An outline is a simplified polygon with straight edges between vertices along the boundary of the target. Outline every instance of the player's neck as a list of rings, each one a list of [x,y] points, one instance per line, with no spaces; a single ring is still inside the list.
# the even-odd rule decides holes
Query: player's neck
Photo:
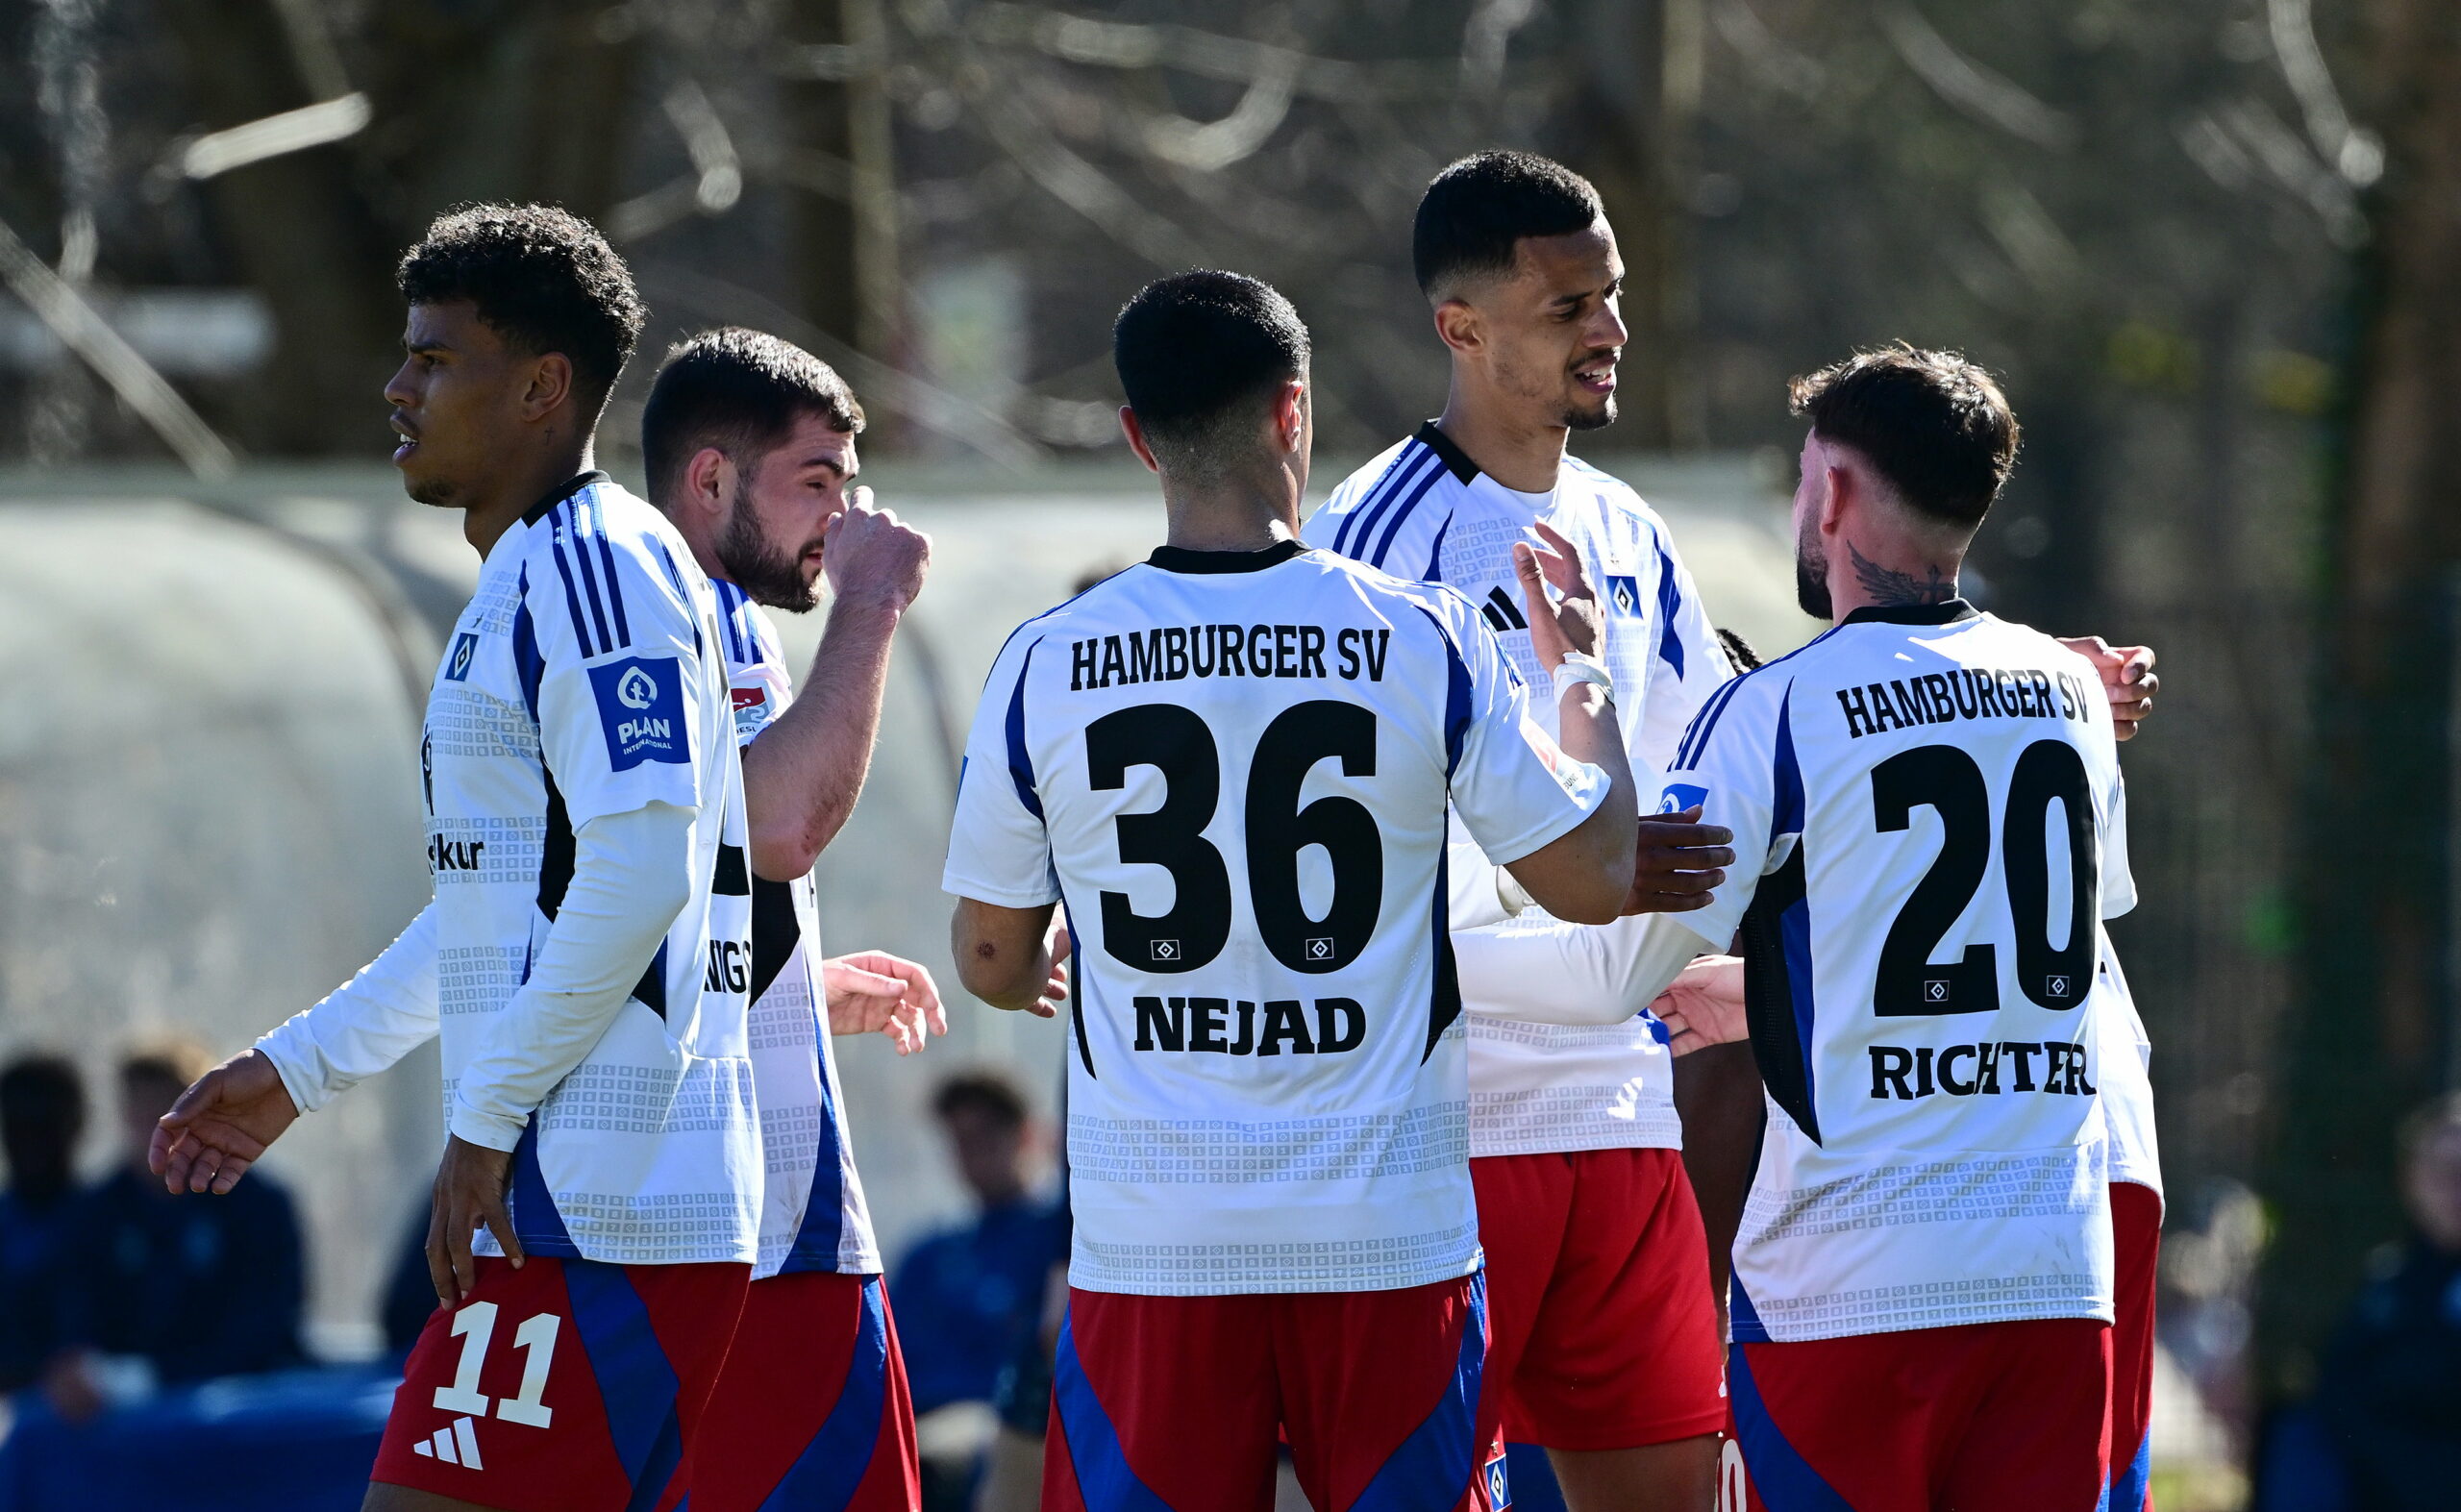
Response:
[[[483,495],[475,495],[465,508],[464,535],[484,559],[503,533],[534,505],[579,475],[594,469],[594,434],[584,432],[572,443],[559,439],[537,449],[534,455],[503,469]]]
[[[1554,490],[1570,430],[1562,425],[1534,424],[1513,415],[1507,406],[1480,388],[1467,384],[1456,370],[1437,427],[1486,475],[1508,489],[1540,495]]]
[[[1264,550],[1300,535],[1299,495],[1285,475],[1263,484],[1251,480],[1233,480],[1206,487],[1164,486],[1167,544],[1181,550],[1209,552],[1249,552]]]
[[[1963,554],[1907,542],[1849,539],[1838,541],[1832,550],[1828,578],[1833,621],[1841,624],[1857,609],[1933,607],[1960,596],[1959,576]]]

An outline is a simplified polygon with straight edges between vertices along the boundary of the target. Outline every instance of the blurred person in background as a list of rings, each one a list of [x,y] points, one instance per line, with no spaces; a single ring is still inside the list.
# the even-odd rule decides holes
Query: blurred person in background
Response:
[[[1042,1319],[1048,1272],[1058,1250],[1064,1220],[1056,1205],[1034,1190],[1041,1134],[1016,1083],[998,1072],[975,1071],[951,1077],[937,1087],[931,1104],[958,1175],[978,1206],[974,1218],[926,1236],[907,1252],[890,1282],[904,1318],[908,1372],[918,1415],[958,1401],[991,1401],[999,1376]]]
[[[83,1080],[74,1063],[58,1054],[37,1053],[20,1055],[0,1072],[0,1150],[5,1150],[10,1185],[0,1196],[0,1391],[13,1391],[33,1382],[61,1346],[62,1262],[76,1206],[75,1155],[87,1114]]]
[[[130,1361],[142,1359],[155,1384],[172,1385],[224,1376],[268,1371],[304,1362],[299,1331],[304,1300],[304,1252],[294,1203],[285,1186],[263,1174],[215,1202],[182,1201],[149,1172],[149,1147],[159,1120],[212,1061],[201,1048],[182,1040],[137,1048],[124,1056],[116,1073],[123,1153],[112,1173],[79,1199],[65,1249],[62,1328],[68,1349],[48,1374],[51,1396],[64,1415],[79,1418],[131,1388]]]
[[[2461,1095],[2455,1093],[2415,1113],[2402,1130],[2400,1189],[2412,1228],[2406,1240],[2378,1253],[2374,1273],[2327,1348],[2319,1374],[2311,1411],[2333,1465],[2309,1466],[2305,1476],[2317,1489],[2342,1478],[2348,1499],[2335,1503],[2313,1489],[2299,1501],[2280,1494],[2289,1469],[2273,1453],[2266,1507],[2316,1509],[2334,1503],[2368,1512],[2441,1512],[2453,1506],[2461,1485]]]

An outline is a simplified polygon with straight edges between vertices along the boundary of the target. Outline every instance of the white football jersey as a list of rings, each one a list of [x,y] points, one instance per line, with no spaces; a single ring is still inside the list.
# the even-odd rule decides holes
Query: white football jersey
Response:
[[[1635,770],[1664,771],[1684,727],[1732,671],[1664,521],[1627,485],[1577,458],[1565,458],[1552,495],[1523,494],[1489,479],[1431,422],[1343,481],[1306,529],[1309,542],[1407,578],[1450,584],[1475,604],[1526,681],[1549,686],[1530,641],[1511,556],[1514,542],[1544,546],[1533,526],[1541,520],[1576,543],[1610,619],[1606,659],[1616,682],[1619,718]],[[1663,1028],[1647,1010],[1613,1025],[1578,1027],[1522,1022],[1479,1013],[1474,997],[1468,1025],[1472,1154],[1485,1156],[1615,1148],[1680,1148],[1682,1131],[1674,1102],[1671,1059]],[[1567,927],[1534,909],[1495,930],[1507,936]],[[1554,699],[1537,699],[1532,715],[1553,735],[1557,716]],[[1454,865],[1475,864],[1476,850],[1465,847]]]
[[[766,1183],[756,1277],[783,1273],[878,1274],[882,1265],[853,1154],[826,1016],[815,889],[808,875],[787,884],[754,876],[753,887],[750,1040],[765,1157]],[[774,625],[734,582],[714,581],[737,740],[747,746],[792,703],[791,683]]]
[[[2147,1186],[2159,1195],[2163,1190],[2150,1068],[2152,1047],[2115,953],[2104,937],[2098,993],[2108,995],[2108,1007],[2098,1015],[2103,1037],[2099,1062],[2102,1075],[2098,1082],[2109,1141],[2109,1179]]]
[[[2103,1129],[2100,921],[2133,905],[2125,846],[2124,794],[2106,699],[2091,664],[2040,633],[1950,604],[1859,611],[1808,645],[1733,682],[1694,723],[1668,776],[1663,807],[1704,804],[1707,821],[1732,829],[1738,859],[1710,907],[1676,917],[1718,947],[1743,928],[1753,1036],[1770,1104],[1768,1132],[1734,1250],[1733,1329],[1736,1339],[1788,1341],[2017,1319],[2110,1316],[2113,1282]]]
[[[1465,1065],[1445,917],[1447,797],[1488,854],[1516,860],[1578,826],[1607,793],[1603,772],[1564,758],[1526,717],[1526,689],[1467,600],[1288,542],[1262,553],[1197,553],[1169,548],[1020,629],[997,659],[972,730],[943,886],[959,896],[1022,909],[1062,901],[1075,934],[1068,1140],[1076,1287],[1107,1292],[1187,1295],[1394,1289],[1473,1274],[1480,1259],[1467,1155]]]
[[[510,1201],[514,1227],[529,1252],[619,1263],[753,1261],[763,1177],[746,1025],[750,904],[742,797],[713,593],[672,525],[650,506],[591,472],[532,508],[494,544],[442,657],[425,717],[422,764],[435,897],[438,1028],[448,1116],[459,1078],[527,975],[573,876],[576,832],[593,819],[660,803],[694,810],[692,901],[601,1039],[534,1112],[514,1153]]]

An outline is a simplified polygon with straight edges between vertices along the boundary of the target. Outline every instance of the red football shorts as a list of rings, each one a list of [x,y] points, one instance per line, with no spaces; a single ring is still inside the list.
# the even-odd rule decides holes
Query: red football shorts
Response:
[[[883,1283],[879,1276],[792,1273],[753,1282],[734,1339],[708,1402],[692,1453],[688,1504],[693,1512],[756,1512],[790,1507],[796,1512],[918,1512],[921,1492],[914,1422],[907,1379]]]
[[[616,1512],[656,1503],[693,1441],[743,1306],[752,1268],[741,1264],[621,1265],[533,1255],[518,1270],[499,1257],[479,1257],[475,1289],[458,1306],[434,1312],[409,1357],[370,1478],[513,1512]]]
[[[2110,1188],[2117,1264],[2111,1404],[2110,1512],[2147,1512],[2150,1507],[2150,1415],[2154,1355],[2158,1259],[2163,1213],[2162,1198],[2149,1186],[2115,1181]]]
[[[2096,1512],[2103,1494],[2108,1450],[2111,1328],[2091,1318],[1994,1323],[1792,1343],[1737,1343],[1730,1351],[1728,1378],[1753,1512]]]
[[[1043,1512],[1266,1512],[1273,1506],[1279,1441],[1286,1438],[1300,1484],[1318,1512],[1494,1512],[1509,1503],[1492,1409],[1481,1406],[1479,1387],[1486,1345],[1483,1280],[1473,1277],[1393,1291],[1157,1298],[1073,1290],[1057,1351],[1043,1477]]]
[[[1607,1150],[1478,1158],[1471,1161],[1490,1288],[1489,1390],[1499,1397],[1504,1438],[1567,1450],[1614,1450],[1717,1433],[1727,1425],[1724,1362],[1703,1224],[1678,1151],[1662,1149]]]

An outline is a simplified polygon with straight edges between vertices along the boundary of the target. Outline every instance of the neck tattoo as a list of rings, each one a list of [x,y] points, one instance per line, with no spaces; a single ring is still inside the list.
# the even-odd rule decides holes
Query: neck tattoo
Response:
[[[1936,564],[1927,566],[1927,579],[1918,579],[1910,574],[1883,566],[1869,559],[1850,541],[1847,545],[1856,577],[1865,593],[1878,606],[1925,606],[1944,603],[1956,595],[1955,577],[1944,575]]]

